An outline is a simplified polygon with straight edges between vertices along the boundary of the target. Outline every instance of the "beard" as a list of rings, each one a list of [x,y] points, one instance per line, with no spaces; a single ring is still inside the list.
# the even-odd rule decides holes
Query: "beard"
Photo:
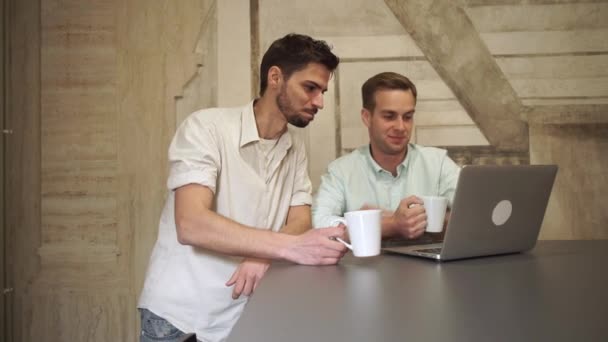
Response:
[[[276,99],[276,104],[279,109],[285,116],[288,122],[293,125],[300,128],[304,128],[308,125],[310,121],[300,116],[300,115],[294,108],[291,101],[287,95],[286,89],[286,85],[281,87],[281,90]]]

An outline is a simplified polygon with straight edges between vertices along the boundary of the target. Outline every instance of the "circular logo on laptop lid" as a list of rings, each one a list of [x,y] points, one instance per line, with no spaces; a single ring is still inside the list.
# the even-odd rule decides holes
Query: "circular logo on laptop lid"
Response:
[[[508,200],[503,200],[498,202],[494,208],[492,214],[492,220],[495,225],[498,226],[505,224],[510,217],[512,213],[512,203]]]

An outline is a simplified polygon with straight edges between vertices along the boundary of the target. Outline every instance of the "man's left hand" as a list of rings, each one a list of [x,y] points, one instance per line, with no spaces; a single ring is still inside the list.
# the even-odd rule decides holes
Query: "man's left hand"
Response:
[[[242,261],[226,284],[226,286],[234,286],[232,296],[233,299],[238,299],[241,295],[250,296],[255,290],[257,286],[266,272],[270,265],[270,260],[251,258],[247,258]]]

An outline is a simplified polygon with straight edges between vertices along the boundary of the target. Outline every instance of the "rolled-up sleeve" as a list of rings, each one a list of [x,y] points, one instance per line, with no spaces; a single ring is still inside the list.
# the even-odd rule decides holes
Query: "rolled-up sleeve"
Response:
[[[440,195],[448,198],[450,208],[452,206],[453,200],[456,190],[458,180],[460,173],[461,168],[446,154],[443,159],[440,167],[439,192]]]
[[[170,170],[167,185],[170,190],[174,190],[182,186],[189,184],[199,184],[207,187],[215,193],[216,189],[217,179],[221,167],[220,152],[218,148],[217,137],[214,133],[215,127],[210,123],[203,122],[200,118],[193,114],[182,123],[178,129],[173,139],[169,149],[169,158]]]
[[[296,165],[294,185],[290,206],[308,205],[312,205],[312,184],[308,172],[308,165],[304,144],[299,144],[296,150]]]
[[[313,227],[316,228],[327,227],[333,225],[344,213],[346,207],[344,186],[342,182],[342,178],[336,175],[335,170],[331,169],[331,164],[326,174],[321,177],[321,182],[312,207],[312,213]]]

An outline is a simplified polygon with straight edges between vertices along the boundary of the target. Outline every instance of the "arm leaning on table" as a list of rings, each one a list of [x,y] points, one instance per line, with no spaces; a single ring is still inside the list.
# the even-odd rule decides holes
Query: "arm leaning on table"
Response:
[[[344,235],[343,229],[337,228],[307,231],[303,234],[295,236],[279,232],[273,232],[269,230],[256,229],[243,225],[216,213],[210,209],[213,201],[213,192],[207,187],[197,184],[188,184],[177,189],[175,196],[175,216],[178,240],[182,244],[206,249],[228,255],[285,260],[301,264],[319,265],[336,263],[345,249],[341,243],[329,239],[329,237]]]
[[[327,229],[306,231],[305,227],[309,219],[302,221],[301,217],[310,212],[306,205],[292,213],[294,207],[290,208],[289,216],[301,218],[288,220],[292,222],[293,227],[281,232],[273,232],[269,230],[254,229],[238,223],[216,213],[210,209],[213,201],[213,192],[207,187],[197,184],[189,184],[176,189],[175,197],[175,217],[177,229],[177,236],[180,243],[210,250],[224,254],[255,258],[246,264],[255,269],[256,274],[267,268],[267,261],[262,259],[281,259],[301,264],[318,265],[336,264],[344,254],[345,248],[341,243],[330,240],[329,237],[344,235],[344,229],[340,227]],[[248,284],[242,282],[239,286],[245,289]],[[236,291],[232,297],[237,297],[241,294]],[[248,289],[253,289],[255,282],[249,285]],[[290,233],[304,232],[298,235],[290,235]]]
[[[256,289],[260,281],[266,272],[270,265],[271,259],[253,258],[245,258],[240,264],[225,286],[234,286],[232,297],[235,299],[239,298],[241,294],[248,296],[252,294]],[[311,228],[310,210],[310,205],[300,205],[296,206],[291,206],[289,210],[286,225],[281,229],[281,233],[293,235],[299,235],[304,233]],[[340,259],[344,254],[343,252]]]

